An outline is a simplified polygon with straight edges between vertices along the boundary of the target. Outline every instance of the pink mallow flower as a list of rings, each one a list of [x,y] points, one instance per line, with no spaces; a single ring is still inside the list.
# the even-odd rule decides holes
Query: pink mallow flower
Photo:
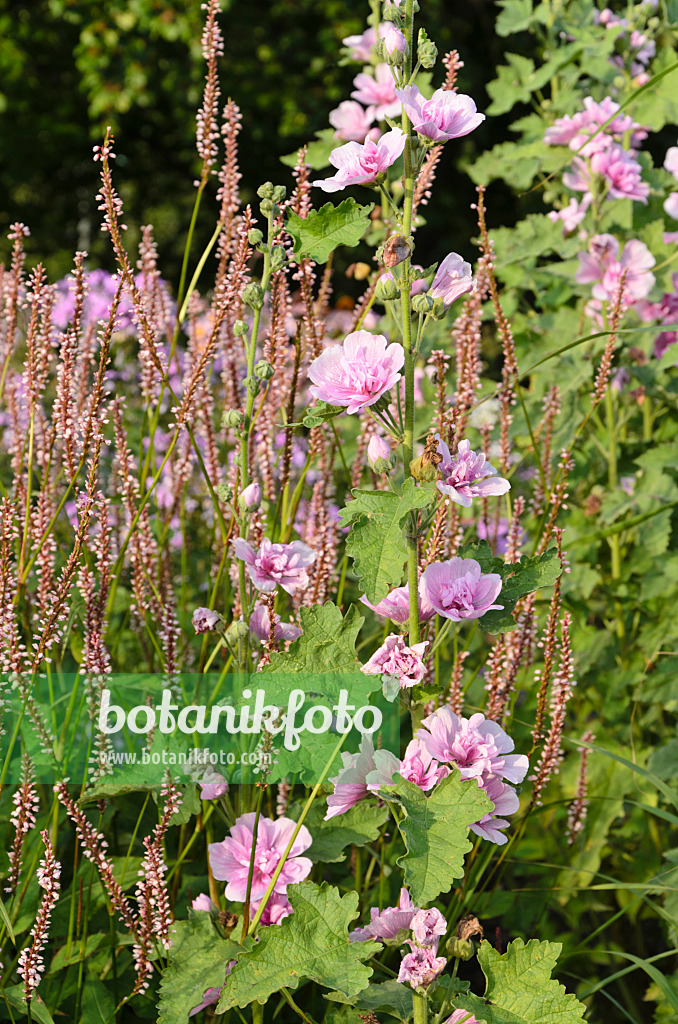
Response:
[[[228,783],[224,777],[218,773],[214,771],[213,766],[210,765],[203,776],[199,781],[201,788],[200,798],[207,801],[217,799],[227,793],[229,788]]]
[[[208,849],[210,865],[215,879],[228,881],[224,892],[226,899],[235,902],[242,902],[246,899],[249,868],[253,841],[253,833],[256,814],[252,812],[240,816],[230,831],[230,836],[218,843],[209,844]],[[274,821],[261,817],[259,822],[252,880],[251,899],[258,902],[262,899],[291,837],[297,823],[283,816]],[[275,893],[285,895],[289,884],[295,884],[307,877],[312,868],[312,861],[300,855],[312,844],[312,838],[307,828],[302,825],[274,889]]]
[[[192,624],[197,635],[214,630],[221,620],[221,616],[213,610],[203,607],[199,607],[194,610],[192,618]]]
[[[188,1016],[190,1017],[196,1015],[204,1009],[215,1004],[219,1001],[221,994],[221,988],[210,988],[206,991],[201,1003],[189,1012]],[[236,961],[233,961],[227,964],[226,975],[228,975]]]
[[[411,929],[415,942],[421,947],[431,947],[437,950],[439,939],[447,932],[447,923],[442,913],[436,908],[418,910],[411,920]]]
[[[647,131],[629,116],[621,112],[619,104],[607,96],[599,103],[591,97],[586,97],[583,102],[585,108],[571,117],[567,116],[557,119],[553,125],[547,129],[544,138],[545,143],[551,145],[566,145],[574,151],[580,150],[586,156],[591,156],[594,152],[608,148],[611,138],[621,141],[627,133],[631,132],[631,145],[636,149],[647,136]],[[604,129],[599,130],[608,121]]]
[[[395,127],[383,135],[376,142],[369,138],[363,144],[353,141],[332,151],[328,160],[338,171],[334,176],[312,182],[326,192],[335,192],[356,184],[371,184],[393,164],[402,153],[407,138],[400,128]]]
[[[469,720],[457,715],[445,705],[424,720],[416,735],[422,746],[439,762],[453,764],[459,768],[462,779],[482,779],[492,775],[519,784],[525,777],[528,767],[527,756],[510,753],[514,750],[514,743],[497,722],[485,719],[482,713],[473,714]]]
[[[666,154],[663,166],[668,171],[678,180],[678,145],[669,148]]]
[[[191,906],[193,910],[196,910],[210,913],[217,912],[218,909],[209,896],[205,894],[199,894],[196,898],[192,900]]]
[[[441,438],[440,434],[436,432],[437,449],[443,460],[437,467],[442,476],[442,480],[437,481],[437,488],[454,502],[466,507],[470,507],[475,496],[483,498],[505,494],[511,487],[509,481],[497,475],[497,471],[487,460],[485,454],[473,452],[470,448],[470,442],[465,439],[459,442],[456,456],[452,457],[448,446]]]
[[[401,112],[401,104],[396,93],[394,78],[391,69],[387,63],[381,63],[374,68],[374,77],[364,72],[358,74],[353,81],[355,88],[351,95],[355,99],[367,106],[374,106],[377,119],[382,120],[386,117],[395,117]]]
[[[328,810],[325,816],[325,821],[344,813],[367,796],[370,791],[367,781],[367,775],[376,770],[374,743],[369,736],[363,736],[358,753],[341,752],[342,766],[337,776],[328,780],[334,787],[334,792],[327,797]]]
[[[361,602],[380,616],[399,624],[407,622],[409,618],[409,588],[407,584],[405,586],[397,588],[392,591],[376,605],[370,603],[365,596],[360,597]],[[419,613],[420,621],[427,621],[435,615],[435,610],[428,600],[419,591]]]
[[[504,782],[498,776],[492,775],[482,780],[478,780],[479,785],[486,793],[494,805],[493,810],[485,815],[476,824],[469,826],[475,834],[498,845],[504,845],[507,841],[507,837],[502,834],[502,830],[508,827],[509,822],[499,816],[515,814],[519,807],[519,800],[513,788]]]
[[[423,656],[428,640],[408,647],[401,634],[390,634],[383,644],[362,667],[361,671],[366,674],[394,677],[398,679],[401,689],[410,688],[421,682],[425,671]]]
[[[579,203],[575,198],[571,198],[567,206],[559,211],[550,211],[547,215],[550,220],[555,223],[561,221],[563,225],[563,231],[564,235],[572,233],[584,219],[593,197],[588,192]]]
[[[354,35],[346,37],[342,40],[343,44],[350,50],[350,56],[352,60],[363,63],[370,63],[372,48],[376,45],[377,39],[377,35],[376,31],[373,27],[369,27],[360,35]]]
[[[663,208],[666,214],[674,220],[678,220],[678,192],[674,192],[669,195],[663,204]]]
[[[436,271],[429,293],[432,298],[441,300],[447,308],[458,298],[474,289],[474,282],[471,265],[458,254],[453,252],[447,255],[443,260]]]
[[[485,120],[485,115],[477,112],[476,104],[471,97],[448,90],[439,89],[427,100],[415,85],[410,85],[402,89],[394,90],[402,103],[403,108],[417,133],[436,142],[443,142],[468,135]]]
[[[443,1024],[479,1024],[479,1022],[470,1011],[463,1009],[457,1009],[452,1014]]]
[[[413,951],[405,955],[401,963],[397,980],[400,984],[407,982],[415,989],[428,986],[441,974],[445,967],[447,962],[445,957],[436,957],[432,947],[418,947],[410,943]]]
[[[450,770],[433,758],[429,750],[417,739],[413,739],[407,746],[404,759],[397,770],[402,777],[418,786],[424,792],[431,790],[437,783],[450,774]]]
[[[602,175],[606,178],[609,184],[609,196],[621,199],[627,198],[647,204],[650,188],[649,184],[642,181],[641,174],[642,170],[636,158],[620,145],[614,144],[601,151],[594,153],[590,162],[592,171]]]
[[[268,608],[264,605],[257,604],[251,614],[249,623],[250,633],[263,643],[268,643],[270,636],[270,616]],[[302,630],[291,623],[283,623],[279,614],[274,613],[274,639],[279,642],[294,641],[302,634]]]
[[[272,543],[269,538],[264,538],[258,551],[242,538],[238,538],[232,541],[236,558],[243,560],[247,565],[249,575],[256,589],[264,593],[272,593],[279,584],[289,595],[294,595],[296,591],[305,589],[310,581],[305,569],[316,561],[317,553],[299,540],[288,544]]]
[[[364,108],[357,101],[345,100],[337,108],[330,112],[329,117],[330,124],[335,128],[335,138],[362,143],[368,134],[375,119],[375,107]],[[375,129],[377,139],[379,136],[379,130]]]
[[[412,919],[420,911],[412,902],[408,891],[404,886],[401,890],[397,906],[387,908],[380,913],[378,908],[371,908],[370,914],[371,918],[370,922],[366,927],[356,929],[348,934],[351,942],[374,940],[383,942],[388,945],[401,945],[404,938],[404,934],[410,930]]]
[[[420,590],[438,614],[455,621],[482,617],[486,612],[505,607],[494,603],[502,588],[501,577],[497,574],[482,574],[480,564],[475,559],[455,557],[447,561],[432,563],[424,570],[420,582]]]
[[[589,252],[579,252],[579,265],[575,277],[579,284],[595,283],[591,294],[600,301],[614,301],[618,293],[620,280],[625,271],[625,277],[623,301],[628,305],[646,298],[653,286],[655,279],[650,270],[656,262],[646,245],[638,240],[632,240],[626,243],[620,255],[620,244],[614,236],[607,234],[592,236],[589,245]]]
[[[291,905],[285,895],[274,892],[269,899],[260,920],[260,925],[265,926],[278,925],[288,916],[293,913]],[[251,903],[251,917],[253,918],[258,911],[261,900]]]
[[[337,406],[345,406],[349,414],[360,412],[376,402],[400,380],[400,371],[404,362],[404,348],[398,343],[389,343],[383,335],[373,335],[364,329],[348,334],[342,345],[330,345],[310,365],[308,373],[313,385],[309,390],[316,399]]]

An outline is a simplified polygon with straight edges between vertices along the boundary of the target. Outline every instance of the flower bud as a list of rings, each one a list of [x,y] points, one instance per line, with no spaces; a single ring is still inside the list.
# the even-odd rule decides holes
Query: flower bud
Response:
[[[226,632],[225,639],[234,647],[238,642],[247,638],[249,634],[249,626],[242,620],[232,621]]]
[[[263,233],[260,229],[256,228],[251,228],[248,233],[248,241],[250,245],[254,246],[258,246],[263,240]]]
[[[396,23],[402,20],[403,16],[397,7],[392,5],[385,5],[382,16],[384,22],[389,23]]]
[[[418,61],[424,68],[429,69],[435,65],[438,51],[436,45],[429,39],[425,30],[421,28],[418,34],[418,40],[417,57]]]
[[[257,196],[261,199],[273,199],[274,190],[275,188],[271,181],[264,183],[257,189]]]
[[[397,51],[403,55],[403,61],[408,50],[408,46],[406,38],[402,31],[392,22],[388,21],[379,27],[379,31],[380,43],[383,44],[383,52],[390,55]]]
[[[452,956],[464,961],[472,959],[475,954],[475,947],[473,942],[469,939],[461,939],[453,936],[446,944],[446,948]]]
[[[260,381],[254,376],[249,376],[244,379],[243,383],[250,394],[256,397],[259,392],[260,388]]]
[[[233,497],[233,490],[231,486],[222,482],[216,486],[215,491],[220,501],[224,503],[227,503],[231,501]]]
[[[254,282],[250,282],[243,291],[242,296],[244,302],[253,309],[262,309],[264,302],[264,291],[258,283]]]
[[[236,320],[233,326],[233,332],[234,336],[239,337],[246,335],[249,331],[249,326],[246,321],[240,320]]]
[[[285,185],[274,186],[273,192],[271,197],[274,203],[279,204],[285,200],[287,191]]]
[[[257,482],[253,480],[241,493],[238,500],[239,507],[242,511],[251,512],[255,511],[260,506],[262,497],[261,488]]]
[[[222,416],[222,425],[227,428],[238,429],[242,428],[244,421],[244,415],[241,410],[232,409],[225,410]]]
[[[262,199],[260,205],[261,214],[266,217],[276,217],[280,211],[278,205],[269,199]]]
[[[422,315],[428,315],[433,311],[434,305],[434,301],[428,293],[419,294],[415,295],[412,301],[412,308],[415,313]]]
[[[398,299],[400,295],[400,291],[397,284],[391,275],[382,275],[377,284],[375,290],[375,296],[376,300],[381,302],[392,301]]]
[[[260,380],[269,380],[274,374],[274,367],[266,360],[261,358],[254,367],[254,375]]]
[[[281,270],[286,262],[287,254],[283,246],[273,246],[271,253],[271,271],[274,273]]]
[[[388,473],[392,471],[396,464],[396,458],[387,441],[383,438],[377,435],[373,435],[368,445],[367,454],[368,460],[373,470],[377,473]]]
[[[381,258],[384,266],[391,268],[405,261],[411,255],[411,247],[405,238],[399,235],[393,235],[387,239],[383,247]]]

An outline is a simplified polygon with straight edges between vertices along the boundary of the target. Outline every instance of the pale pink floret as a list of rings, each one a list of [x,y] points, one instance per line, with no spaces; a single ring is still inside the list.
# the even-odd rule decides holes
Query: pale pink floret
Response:
[[[351,50],[350,56],[353,60],[365,63],[370,62],[372,49],[377,41],[377,34],[375,28],[370,27],[360,35],[353,35],[346,37],[342,40],[343,44]]]
[[[480,566],[474,559],[465,559],[456,557],[444,562],[432,563],[425,569],[420,582],[421,591],[437,613],[454,621],[479,618],[489,611],[504,607],[494,603],[502,588],[501,577],[497,574],[482,574]]]
[[[411,928],[414,939],[419,946],[428,946],[437,949],[440,938],[447,932],[447,923],[442,913],[436,908],[418,910],[411,922]]]
[[[678,146],[668,148],[665,158],[663,166],[668,171],[676,178],[678,179]]]
[[[471,97],[448,90],[439,89],[427,100],[415,85],[410,85],[395,92],[402,102],[403,108],[416,132],[436,142],[443,142],[468,135],[485,120],[485,115],[478,112],[474,101]]]
[[[417,739],[413,739],[407,746],[404,759],[401,763],[398,770],[400,775],[408,781],[412,782],[425,792],[431,790],[437,783],[450,774],[450,770],[433,758],[429,750]]]
[[[592,292],[593,296],[600,301],[614,301],[618,293],[621,277],[625,272],[623,300],[627,304],[631,304],[647,297],[655,281],[654,275],[649,271],[656,261],[645,244],[636,239],[627,242],[620,254],[620,245],[616,238],[608,234],[593,236],[589,244],[589,252],[579,252],[579,266],[575,276],[578,283],[595,283]]]
[[[471,1012],[464,1009],[456,1009],[453,1013],[445,1022],[445,1024],[479,1024],[479,1022]]]
[[[496,776],[490,776],[477,782],[487,794],[494,806],[492,811],[485,815],[479,821],[470,827],[475,834],[498,845],[504,845],[507,841],[507,837],[502,834],[502,830],[508,827],[509,821],[500,816],[505,815],[512,815],[519,809],[519,800],[513,788]]]
[[[317,553],[299,540],[288,544],[273,544],[269,538],[264,538],[258,551],[242,538],[238,538],[232,541],[236,558],[243,560],[247,565],[247,571],[256,589],[263,593],[271,593],[279,586],[292,596],[296,591],[305,589],[310,581],[305,569],[316,561]]]
[[[666,214],[674,220],[678,220],[678,192],[676,193],[671,193],[665,201],[664,200],[663,208]]]
[[[399,983],[408,983],[414,988],[425,987],[431,984],[443,971],[447,962],[445,957],[436,957],[432,947],[417,947],[412,945],[412,952],[406,954],[401,963],[398,978]]]
[[[253,841],[253,832],[256,814],[251,812],[240,816],[230,831],[230,836],[218,843],[209,844],[208,848],[210,865],[215,878],[227,881],[225,899],[236,902],[243,902],[246,898],[249,868]],[[262,899],[297,824],[284,816],[273,821],[261,817],[259,822],[252,880],[251,899],[256,902]],[[302,826],[293,845],[289,856],[275,885],[274,892],[285,895],[288,885],[302,881],[312,870],[312,861],[299,855],[312,844],[312,838],[307,828]]]
[[[494,775],[516,784],[524,780],[528,767],[527,756],[512,754],[514,743],[497,722],[485,719],[482,713],[473,714],[469,720],[457,715],[447,706],[438,709],[424,720],[416,736],[424,748],[439,762],[453,764],[459,768],[462,779],[474,778],[481,779]]]
[[[409,688],[421,682],[425,671],[423,656],[428,640],[408,647],[401,634],[391,634],[386,639],[383,644],[362,667],[361,671],[366,674],[394,677],[398,679],[401,689]]]
[[[567,206],[559,211],[550,211],[547,215],[552,222],[562,221],[564,234],[568,234],[574,231],[584,219],[592,200],[590,193],[587,193],[579,203],[575,198],[571,198]]]
[[[263,643],[267,643],[270,638],[270,616],[268,608],[264,605],[257,604],[251,614],[249,624],[251,634]],[[291,623],[283,623],[279,614],[274,613],[274,640],[278,642],[295,641],[301,634],[303,630]]]
[[[409,618],[409,587],[405,585],[392,591],[376,605],[370,603],[365,596],[361,597],[361,602],[377,614],[399,624],[407,622]],[[435,611],[429,601],[419,592],[419,613],[420,621],[427,621],[434,615]]]
[[[400,128],[393,128],[375,141],[369,138],[363,144],[353,141],[332,151],[328,160],[338,171],[334,176],[313,182],[313,184],[327,192],[335,192],[356,184],[371,184],[393,164],[402,153],[407,138]]]
[[[349,941],[363,941],[374,940],[381,941],[387,944],[400,944],[403,937],[403,933],[409,931],[412,919],[419,909],[412,902],[407,889],[402,887],[397,907],[387,908],[380,913],[379,909],[372,907],[370,913],[371,918],[370,924],[363,928],[359,928],[349,933]]]
[[[386,117],[395,117],[401,112],[401,104],[396,93],[393,75],[388,64],[383,63],[376,66],[374,70],[374,77],[364,72],[358,74],[353,81],[355,88],[351,94],[352,98],[359,101],[367,106],[374,106],[377,119],[382,120]]]
[[[192,909],[210,913],[214,912],[218,909],[209,896],[205,894],[200,894],[192,901],[191,905]]]
[[[357,101],[347,100],[340,103],[338,107],[330,112],[329,117],[330,124],[335,128],[335,138],[362,143],[368,134],[375,119],[375,107],[364,108]],[[379,130],[375,129],[377,139],[379,136]]]
[[[483,498],[505,494],[511,487],[509,481],[497,475],[497,470],[488,462],[484,453],[473,452],[470,448],[470,442],[465,439],[459,442],[456,456],[452,457],[449,448],[441,438],[436,432],[437,449],[443,460],[437,467],[442,476],[442,480],[437,481],[437,488],[454,502],[469,508],[474,497]]]
[[[398,343],[389,343],[383,335],[373,335],[364,329],[348,334],[342,345],[330,345],[310,365],[308,374],[313,384],[309,390],[316,399],[337,406],[345,406],[349,414],[360,412],[376,402],[400,380],[400,371],[404,362],[404,348]]]
[[[226,779],[218,773],[213,771],[207,772],[200,781],[201,791],[200,795],[201,799],[207,801],[217,799],[224,795],[228,792],[229,787]]]
[[[471,265],[458,254],[453,252],[446,256],[438,267],[429,292],[432,298],[441,299],[445,307],[449,307],[460,296],[474,290],[475,283],[473,278]]]
[[[335,777],[328,781],[334,785],[334,792],[327,797],[328,810],[325,816],[325,821],[344,813],[368,795],[367,775],[376,770],[374,744],[369,736],[363,736],[358,753],[349,753],[343,752],[341,755],[343,767]]]

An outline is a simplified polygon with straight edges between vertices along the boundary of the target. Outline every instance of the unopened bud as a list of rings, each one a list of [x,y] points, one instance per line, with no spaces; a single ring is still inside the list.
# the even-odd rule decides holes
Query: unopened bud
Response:
[[[231,501],[233,497],[233,490],[231,486],[225,483],[220,483],[215,487],[215,492],[220,501],[224,503],[227,503]]]
[[[227,428],[239,429],[243,426],[244,420],[244,415],[241,410],[229,409],[230,410],[225,410],[222,416],[222,425]]]
[[[246,321],[240,320],[236,320],[233,326],[233,334],[237,337],[241,337],[247,334],[249,330],[249,326]]]
[[[368,445],[367,454],[368,460],[373,470],[377,473],[390,473],[396,465],[396,458],[387,441],[383,438],[377,435],[373,435]]]
[[[285,265],[287,254],[283,246],[274,246],[271,252],[271,271],[274,273],[280,271]]]
[[[382,275],[377,284],[375,290],[375,299],[380,302],[393,301],[400,297],[400,291],[393,277],[389,275]]]
[[[437,46],[428,37],[426,32],[423,28],[419,30],[418,37],[417,58],[422,67],[429,69],[435,65],[438,53]]]
[[[236,645],[238,642],[247,638],[249,634],[249,626],[242,620],[232,621],[226,632],[225,638],[232,646]]]
[[[412,308],[415,313],[423,315],[427,315],[431,314],[434,308],[434,301],[428,293],[418,293],[412,300]]]
[[[264,302],[264,292],[261,286],[255,282],[250,282],[243,291],[242,296],[244,302],[253,309],[262,309]]]
[[[257,196],[261,199],[272,199],[274,193],[275,187],[270,181],[262,184],[257,190]]]
[[[280,211],[279,206],[270,199],[261,199],[260,208],[261,214],[266,217],[275,217]]]
[[[285,201],[287,191],[285,185],[274,186],[273,192],[271,197],[274,203],[279,204]]]
[[[258,483],[254,481],[244,488],[238,499],[239,506],[242,511],[253,512],[260,506],[262,497],[261,489]]]
[[[265,358],[258,361],[254,367],[254,375],[260,380],[269,380],[274,374],[274,368]]]
[[[243,382],[245,386],[249,393],[256,397],[259,392],[260,388],[260,381],[254,376],[247,376]]]
[[[467,961],[473,958],[475,954],[475,947],[473,942],[469,939],[460,939],[453,936],[446,944],[446,948],[452,956],[460,960]]]
[[[444,301],[440,298],[436,297],[433,302],[433,307],[429,315],[436,320],[440,320],[445,316],[446,308]]]
[[[251,228],[248,233],[248,241],[250,245],[254,246],[258,246],[263,240],[263,233],[260,229],[256,228]]]
[[[436,467],[431,463],[425,460],[423,456],[419,456],[410,462],[410,473],[415,480],[422,482],[428,482],[436,480],[438,475]]]

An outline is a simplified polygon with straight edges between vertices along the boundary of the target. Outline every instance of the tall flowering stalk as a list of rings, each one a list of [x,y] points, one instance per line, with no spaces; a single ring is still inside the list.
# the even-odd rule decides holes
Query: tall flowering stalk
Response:
[[[19,957],[17,970],[23,981],[24,1000],[30,1005],[45,969],[42,953],[48,939],[52,911],[59,897],[61,866],[55,855],[47,830],[43,830],[40,835],[45,848],[45,855],[37,871],[37,883],[44,891],[35,923],[30,933],[31,944],[23,949]]]

